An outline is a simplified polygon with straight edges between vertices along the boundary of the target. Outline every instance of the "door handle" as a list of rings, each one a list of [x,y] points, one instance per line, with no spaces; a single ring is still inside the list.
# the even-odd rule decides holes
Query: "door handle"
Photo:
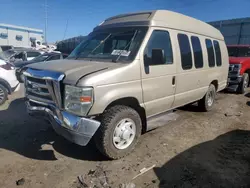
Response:
[[[173,76],[172,79],[172,84],[174,87],[175,83],[175,76]]]

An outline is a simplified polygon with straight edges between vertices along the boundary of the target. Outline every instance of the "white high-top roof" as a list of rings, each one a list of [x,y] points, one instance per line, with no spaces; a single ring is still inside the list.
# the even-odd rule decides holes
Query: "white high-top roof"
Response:
[[[149,11],[133,13],[119,15],[106,19],[103,23],[99,25],[96,29],[101,29],[102,27],[127,26],[153,26],[162,27],[181,30],[199,34],[207,36],[221,40],[224,40],[224,38],[220,31],[208,24],[204,22],[194,18],[178,13],[166,10],[155,10],[153,11]]]

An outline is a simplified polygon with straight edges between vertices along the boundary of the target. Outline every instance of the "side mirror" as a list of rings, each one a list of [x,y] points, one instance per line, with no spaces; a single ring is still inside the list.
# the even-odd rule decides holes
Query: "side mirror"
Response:
[[[165,64],[164,54],[164,50],[162,49],[152,49],[152,64],[154,65]]]

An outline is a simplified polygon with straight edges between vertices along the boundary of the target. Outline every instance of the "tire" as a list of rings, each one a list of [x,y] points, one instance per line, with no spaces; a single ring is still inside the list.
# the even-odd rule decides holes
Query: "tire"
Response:
[[[198,106],[202,112],[203,111],[206,112],[211,110],[213,106],[215,101],[216,91],[215,87],[212,83],[209,87],[207,92],[203,98],[199,101],[198,102]]]
[[[244,94],[245,93],[247,88],[249,84],[249,75],[246,73],[244,73],[242,78],[242,82],[239,84],[237,93],[242,94]]]
[[[138,141],[141,134],[142,128],[142,124],[141,119],[138,113],[133,109],[129,107],[121,105],[116,105],[106,110],[102,116],[101,121],[101,125],[95,134],[94,139],[96,146],[102,154],[106,156],[111,159],[118,159],[123,157],[129,154],[134,148]],[[123,143],[125,138],[122,137],[127,137],[127,142],[123,145],[120,146],[119,143]],[[116,138],[120,138],[121,142],[116,142]],[[132,131],[131,127],[134,128],[134,134],[128,131]],[[117,134],[122,132],[122,136],[117,136]],[[126,131],[122,127],[127,126],[125,129]],[[126,148],[126,143],[129,144]],[[124,146],[125,148],[120,148]]]
[[[2,85],[0,83],[0,105],[2,105],[6,102],[8,95],[7,89]]]

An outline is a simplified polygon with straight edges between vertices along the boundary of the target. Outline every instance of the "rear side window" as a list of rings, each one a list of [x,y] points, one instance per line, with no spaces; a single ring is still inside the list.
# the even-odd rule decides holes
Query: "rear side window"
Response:
[[[192,67],[192,58],[190,45],[189,40],[187,35],[183,34],[178,34],[178,40],[180,48],[181,57],[182,65],[183,70],[191,69]]]
[[[144,62],[147,62],[148,65],[159,65],[153,63],[151,57],[152,59],[152,49],[162,49],[164,50],[164,54],[165,64],[172,64],[173,62],[173,58],[172,47],[170,39],[169,32],[165,31],[155,30],[152,34],[145,49],[144,54]]]
[[[206,39],[206,45],[208,57],[208,61],[209,67],[214,67],[215,65],[215,56],[213,47],[212,42],[210,39]]]
[[[41,55],[39,52],[27,52],[27,57],[35,57]]]
[[[195,67],[198,68],[202,68],[203,66],[203,57],[201,44],[199,38],[195,36],[192,36],[191,38],[192,46],[194,54],[194,59]]]
[[[214,47],[216,56],[216,64],[217,66],[221,66],[222,64],[221,52],[219,42],[215,40],[212,42],[214,43]]]

